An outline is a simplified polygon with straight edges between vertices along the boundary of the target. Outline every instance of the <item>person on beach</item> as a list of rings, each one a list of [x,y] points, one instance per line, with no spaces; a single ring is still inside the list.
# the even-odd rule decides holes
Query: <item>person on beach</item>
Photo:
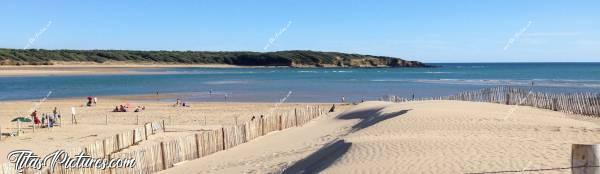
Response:
[[[48,127],[53,127],[55,122],[55,117],[52,115],[48,115]]]
[[[37,125],[41,124],[41,122],[39,118],[38,118],[36,114],[34,117],[33,115],[34,124]]]
[[[46,117],[45,115],[42,115],[41,120],[41,124],[40,122],[41,125],[39,126],[43,128],[46,123],[47,118]]]
[[[88,102],[85,104],[89,107],[92,106],[92,97],[90,96],[87,97]]]
[[[345,97],[343,95],[341,98],[341,103],[345,103]]]
[[[254,121],[256,117],[254,116],[252,116],[251,119],[251,121]]]
[[[54,107],[53,111],[53,115],[56,116],[58,115],[57,107]]]
[[[36,116],[37,118],[37,110],[34,110],[30,115],[32,118],[33,120]]]
[[[116,105],[114,110],[113,108],[113,112],[119,112],[119,107],[117,106]]]
[[[98,101],[97,97],[94,97],[93,100],[93,105],[96,106],[97,105],[97,101]]]
[[[177,97],[175,106],[180,106],[181,102],[181,100],[182,99],[178,98]]]
[[[138,105],[134,111],[135,112],[140,112],[141,110],[141,109]]]

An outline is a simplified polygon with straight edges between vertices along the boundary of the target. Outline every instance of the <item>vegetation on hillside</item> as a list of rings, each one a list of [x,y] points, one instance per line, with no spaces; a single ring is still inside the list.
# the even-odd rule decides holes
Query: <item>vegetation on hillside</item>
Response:
[[[378,66],[401,67],[421,67],[427,65],[414,61],[407,61],[400,59],[391,57],[351,54],[332,52],[302,51],[283,51],[262,53],[258,52],[220,52],[198,51],[143,51],[121,50],[65,50],[21,49],[0,49],[0,65],[51,65],[55,62],[92,62],[101,63],[115,61],[119,61],[131,63],[154,63],[177,64],[224,64],[246,66],[290,66],[294,67],[299,66],[363,66],[367,67]]]

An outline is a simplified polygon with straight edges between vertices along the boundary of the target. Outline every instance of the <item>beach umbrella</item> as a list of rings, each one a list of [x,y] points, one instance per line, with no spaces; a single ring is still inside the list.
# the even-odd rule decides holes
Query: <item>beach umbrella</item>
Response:
[[[23,117],[18,117],[10,121],[13,122],[17,122],[18,129],[17,131],[17,135],[20,135],[21,129],[21,122],[29,122],[33,121],[29,118]]]
[[[33,121],[29,118],[23,117],[18,117],[10,121],[13,122],[29,122]]]

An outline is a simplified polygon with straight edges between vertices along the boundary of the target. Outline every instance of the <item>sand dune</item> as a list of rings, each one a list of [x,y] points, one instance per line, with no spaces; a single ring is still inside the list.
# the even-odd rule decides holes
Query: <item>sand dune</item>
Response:
[[[359,130],[342,137],[350,146],[347,152],[325,169],[322,173],[469,173],[550,169],[570,167],[571,143],[600,143],[600,127],[596,123],[578,120],[560,113],[526,107],[519,107],[494,104],[448,101],[431,102],[413,102],[400,104],[370,103],[362,105],[339,116],[339,118],[350,117],[360,118],[367,126],[359,126]],[[545,170],[537,172],[550,173],[570,173],[570,170]],[[375,114],[361,114],[361,112],[375,112]]]
[[[559,169],[570,166],[571,144],[578,143],[600,143],[600,132],[599,119],[525,107],[511,106],[496,104],[453,101],[426,101],[424,102],[390,103],[382,102],[365,102],[342,113],[336,113],[320,118],[305,126],[274,133],[256,140],[222,152],[182,164],[162,173],[275,173],[279,172],[290,173],[470,173],[495,172],[570,173],[570,169]]]

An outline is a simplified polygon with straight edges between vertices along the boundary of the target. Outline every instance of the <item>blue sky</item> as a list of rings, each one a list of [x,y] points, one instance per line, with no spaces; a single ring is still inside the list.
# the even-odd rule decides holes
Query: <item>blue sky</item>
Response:
[[[598,62],[600,57],[600,1],[532,1],[520,0],[414,1],[384,0],[376,1],[360,0],[330,1],[316,0],[230,1],[224,0],[198,1],[48,1],[2,0],[0,7],[0,48],[23,48],[31,42],[29,48],[58,49],[110,49],[242,51],[316,50],[391,56],[427,62],[563,62],[567,61]],[[513,43],[507,46],[512,37]]]

